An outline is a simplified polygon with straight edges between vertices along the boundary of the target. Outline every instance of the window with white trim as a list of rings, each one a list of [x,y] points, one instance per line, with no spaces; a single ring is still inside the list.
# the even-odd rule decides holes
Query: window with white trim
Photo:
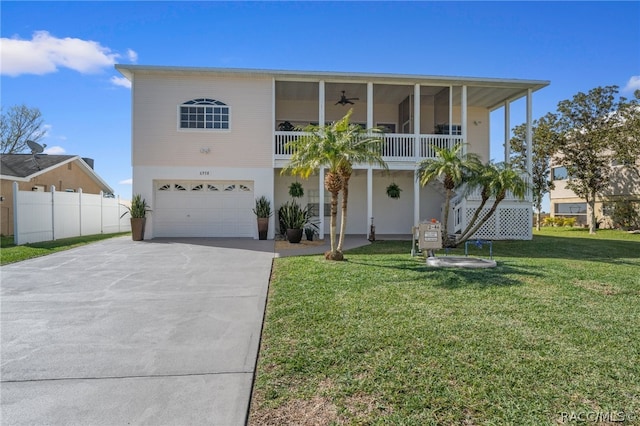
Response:
[[[179,129],[199,129],[222,130],[226,130],[230,129],[230,107],[222,102],[213,99],[205,98],[201,98],[188,101],[179,106]]]

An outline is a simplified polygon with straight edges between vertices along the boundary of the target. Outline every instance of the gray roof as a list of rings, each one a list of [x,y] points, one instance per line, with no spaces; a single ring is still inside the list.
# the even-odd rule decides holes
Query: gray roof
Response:
[[[76,155],[56,155],[40,154],[36,155],[28,154],[0,154],[0,175],[4,179],[16,178],[20,180],[26,180],[48,171],[59,166],[76,160],[84,169],[105,192],[113,193],[113,189],[93,170],[93,160],[82,158]]]
[[[4,176],[13,176],[22,178],[26,178],[39,172],[45,170],[74,158],[78,156],[70,155],[44,155],[40,154],[36,156],[29,154],[0,154],[1,174]]]

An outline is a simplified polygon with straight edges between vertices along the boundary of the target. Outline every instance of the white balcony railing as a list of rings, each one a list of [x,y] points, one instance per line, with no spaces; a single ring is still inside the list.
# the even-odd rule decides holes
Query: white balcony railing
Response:
[[[418,137],[412,134],[385,134],[383,137],[384,140],[381,148],[383,159],[388,162],[399,161],[418,161],[428,158],[435,158],[436,154],[433,145],[442,148],[451,148],[457,143],[462,143],[462,136],[436,135],[421,135]],[[289,159],[292,153],[292,149],[287,144],[309,133],[298,131],[276,131],[274,141],[274,155],[275,159]],[[416,139],[419,138],[419,143],[416,147]],[[416,149],[418,149],[418,154],[416,157]]]
[[[462,136],[438,135],[420,135],[420,158],[436,158],[436,152],[434,147],[451,149],[458,143],[463,143],[463,139]]]

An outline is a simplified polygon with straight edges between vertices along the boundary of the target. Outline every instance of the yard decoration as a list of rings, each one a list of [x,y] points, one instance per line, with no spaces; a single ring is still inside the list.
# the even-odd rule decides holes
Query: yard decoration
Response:
[[[269,219],[273,213],[271,209],[271,204],[269,200],[266,196],[262,196],[255,200],[255,208],[251,210],[253,211],[257,218],[257,223],[259,238],[259,240],[267,240]]]
[[[144,233],[146,221],[146,216],[147,212],[152,212],[145,200],[140,194],[135,194],[131,201],[131,205],[122,205],[128,210],[120,216],[123,217],[127,214],[131,216],[130,220],[131,224],[132,236],[132,241],[140,241],[144,239]]]

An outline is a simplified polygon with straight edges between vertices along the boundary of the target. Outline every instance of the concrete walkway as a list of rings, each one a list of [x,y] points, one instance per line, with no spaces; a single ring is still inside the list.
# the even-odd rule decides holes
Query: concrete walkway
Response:
[[[136,424],[159,425],[243,425],[246,420],[275,242],[246,239],[174,239],[133,242],[127,236],[1,267],[1,424],[6,425],[119,425]]]

